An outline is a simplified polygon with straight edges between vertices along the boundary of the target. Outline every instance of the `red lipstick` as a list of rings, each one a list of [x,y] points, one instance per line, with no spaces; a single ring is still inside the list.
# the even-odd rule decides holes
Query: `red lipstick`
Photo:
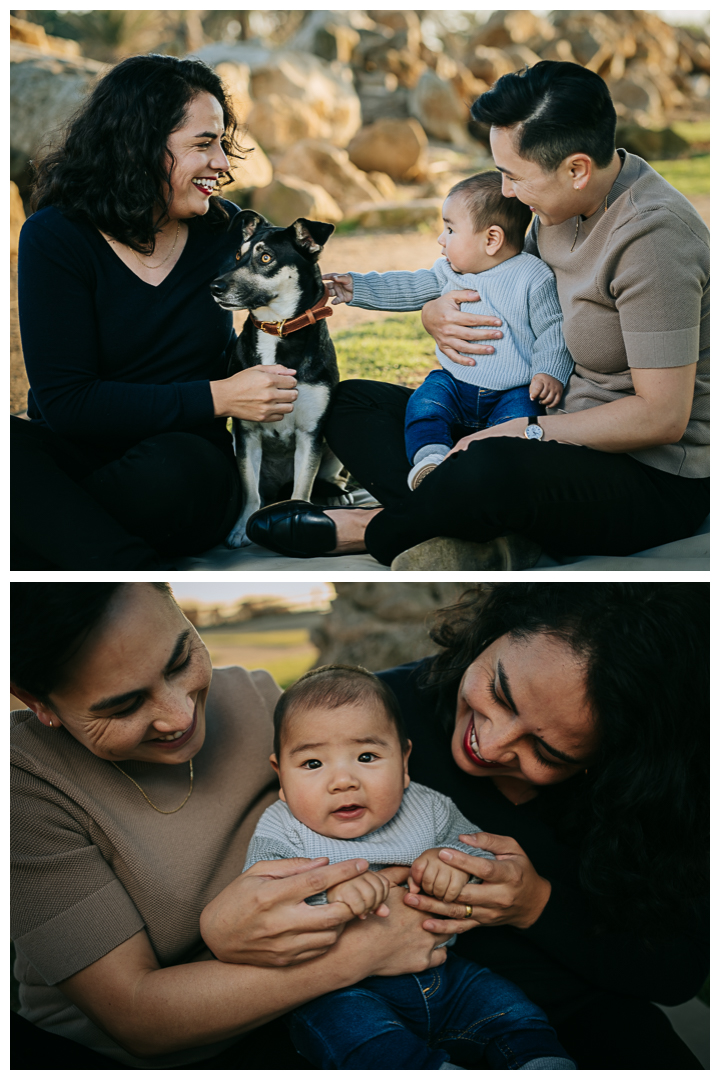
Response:
[[[471,720],[466,730],[463,740],[463,748],[465,753],[474,765],[489,770],[506,768],[503,763],[487,761],[479,756],[473,748],[471,738],[474,732],[474,722]]]

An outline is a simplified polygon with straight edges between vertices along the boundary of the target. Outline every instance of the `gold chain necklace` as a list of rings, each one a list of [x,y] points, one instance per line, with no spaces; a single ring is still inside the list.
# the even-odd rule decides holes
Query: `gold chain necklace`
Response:
[[[111,763],[125,776],[129,779],[140,792],[153,809],[162,814],[173,814],[182,809],[189,799],[192,793],[194,772],[193,771],[193,762],[191,758],[189,762],[190,770],[190,787],[188,793],[182,803],[176,809],[168,811],[163,810],[156,806],[136,781],[123,770],[114,762]]]
[[[580,215],[578,215],[576,222],[576,228],[573,243],[570,250],[571,252],[573,251],[578,237],[580,221]],[[608,201],[609,191],[606,195],[604,203],[604,212],[607,212],[608,206]]]
[[[153,265],[145,263],[134,249],[132,249],[135,256],[141,264],[147,268],[152,269],[159,268],[164,265],[172,255],[176,246],[179,234],[180,221],[178,219],[176,230],[176,236],[172,247],[168,255],[159,264]]]

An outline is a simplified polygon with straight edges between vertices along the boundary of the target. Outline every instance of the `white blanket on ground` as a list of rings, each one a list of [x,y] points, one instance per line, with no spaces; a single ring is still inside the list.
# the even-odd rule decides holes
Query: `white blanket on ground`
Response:
[[[647,572],[664,571],[709,571],[710,526],[708,518],[694,536],[624,557],[604,556],[586,556],[566,557],[561,563],[547,555],[543,555],[537,565],[526,573],[533,577],[545,573],[611,571]],[[283,572],[314,571],[352,572],[353,576],[391,571],[368,554],[298,559],[285,557],[255,545],[232,550],[220,545],[200,556],[181,559],[177,569],[185,571],[195,570],[256,572],[279,571]]]

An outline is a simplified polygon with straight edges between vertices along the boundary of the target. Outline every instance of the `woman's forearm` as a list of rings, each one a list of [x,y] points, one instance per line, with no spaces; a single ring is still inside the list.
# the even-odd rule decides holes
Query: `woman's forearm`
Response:
[[[150,1057],[217,1042],[244,1033],[324,993],[358,982],[368,973],[368,959],[349,937],[349,947],[342,947],[342,938],[336,947],[315,960],[288,967],[265,968],[231,964],[212,959],[160,968],[144,930],[102,959],[61,984],[62,991],[114,1040],[138,1058]]]
[[[635,393],[610,402],[577,412],[560,414],[543,417],[541,423],[547,438],[612,453],[623,453],[678,442],[686,429],[692,405],[696,364],[678,368],[633,370]]]
[[[335,944],[313,960],[263,967],[208,960],[160,968],[145,930],[140,932],[102,958],[59,985],[61,990],[108,1035],[135,1056],[148,1057],[213,1043],[239,1035],[329,991],[351,985],[372,974],[389,975],[424,970],[445,960],[444,951],[435,948],[448,936],[441,930],[441,938],[422,929],[423,915],[403,905],[404,890],[392,888],[387,901],[390,916],[349,921]]]

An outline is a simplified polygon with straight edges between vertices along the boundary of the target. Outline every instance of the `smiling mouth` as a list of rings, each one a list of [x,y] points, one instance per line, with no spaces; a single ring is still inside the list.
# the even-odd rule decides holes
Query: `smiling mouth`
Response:
[[[463,740],[463,748],[467,756],[474,764],[487,769],[501,769],[507,767],[501,763],[490,761],[482,757],[479,752],[479,746],[475,730],[474,722],[471,718]]]
[[[165,748],[175,748],[188,742],[194,733],[197,725],[197,704],[195,708],[191,725],[185,730],[172,733],[167,736],[158,737],[151,740],[147,740],[149,744]]]
[[[344,820],[353,820],[361,816],[365,812],[366,808],[357,804],[349,804],[340,807],[333,811],[331,815]]]
[[[217,184],[217,178],[209,177],[201,177],[199,178],[193,178],[192,183],[201,193],[209,195],[212,194]]]

